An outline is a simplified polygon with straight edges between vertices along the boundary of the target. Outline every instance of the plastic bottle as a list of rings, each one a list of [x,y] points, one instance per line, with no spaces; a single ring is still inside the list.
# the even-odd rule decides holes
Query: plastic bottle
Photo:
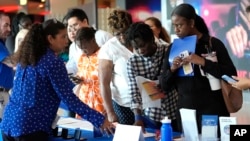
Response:
[[[166,117],[160,122],[162,122],[161,131],[161,141],[172,141],[173,139],[173,138],[172,131],[173,133],[171,125],[171,120],[167,118],[169,117]]]

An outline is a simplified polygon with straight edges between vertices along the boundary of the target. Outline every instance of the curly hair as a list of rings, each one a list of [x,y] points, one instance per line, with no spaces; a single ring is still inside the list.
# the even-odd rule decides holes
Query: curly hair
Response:
[[[158,18],[154,17],[149,17],[144,21],[152,21],[155,26],[160,29],[159,38],[160,38],[168,43],[172,42],[171,41],[171,40],[170,36],[166,30],[162,25],[160,20]]]
[[[54,39],[57,34],[58,34],[60,30],[62,30],[66,28],[64,24],[54,19],[51,19],[46,21],[42,24],[36,23],[38,24],[34,24],[26,35],[24,39],[21,43],[15,56],[16,61],[21,64],[21,66],[25,68],[26,66],[30,65],[35,66],[40,59],[46,52],[48,47],[49,47],[49,43],[46,36],[51,35]]]
[[[132,23],[132,18],[131,14],[124,10],[113,10],[110,14],[110,16],[108,18],[108,24],[111,29],[113,32],[119,30],[126,30],[133,22]]]

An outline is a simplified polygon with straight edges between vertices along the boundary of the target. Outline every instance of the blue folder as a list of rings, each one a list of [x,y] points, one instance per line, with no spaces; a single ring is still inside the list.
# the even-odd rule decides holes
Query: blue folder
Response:
[[[197,39],[197,36],[195,35],[191,35],[193,36],[186,36],[188,37],[174,39],[174,41],[173,41],[169,56],[169,62],[171,66],[173,62],[173,61],[175,57],[180,56],[180,53],[186,50],[190,53],[194,53],[195,51]],[[178,75],[181,76],[193,76],[194,74],[193,72],[189,74],[185,74],[182,66],[178,71]],[[193,67],[193,64],[192,65]]]

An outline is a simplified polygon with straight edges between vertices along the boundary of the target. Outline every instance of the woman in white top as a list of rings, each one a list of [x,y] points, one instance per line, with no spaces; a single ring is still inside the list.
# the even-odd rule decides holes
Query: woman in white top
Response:
[[[113,32],[114,37],[104,44],[101,48],[99,52],[99,72],[100,90],[104,103],[108,118],[110,122],[118,122],[122,124],[127,124],[132,125],[134,122],[134,115],[130,108],[132,98],[128,91],[128,79],[126,65],[127,60],[133,55],[132,48],[128,45],[125,44],[125,33],[128,28],[132,23],[132,17],[127,11],[119,10],[114,10],[110,15],[108,19],[109,25]]]

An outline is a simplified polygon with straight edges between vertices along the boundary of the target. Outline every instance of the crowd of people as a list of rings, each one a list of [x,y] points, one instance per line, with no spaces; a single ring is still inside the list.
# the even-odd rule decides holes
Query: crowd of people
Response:
[[[82,9],[69,9],[62,22],[55,19],[49,19],[41,23],[33,23],[27,15],[18,16],[18,30],[10,27],[11,23],[10,17],[4,12],[0,12],[0,108],[1,128],[4,141],[20,140],[25,141],[45,141],[49,139],[52,130],[51,126],[56,116],[59,106],[76,113],[76,118],[88,120],[94,125],[96,130],[108,133],[113,133],[115,127],[114,123],[141,126],[143,130],[147,128],[160,129],[162,119],[167,116],[171,119],[174,131],[183,132],[179,108],[195,109],[199,133],[201,133],[201,118],[204,114],[209,115],[230,116],[224,102],[221,89],[215,91],[211,89],[208,78],[200,72],[208,73],[219,79],[225,74],[231,76],[238,81],[232,85],[239,89],[246,89],[250,87],[250,80],[246,78],[238,78],[235,67],[224,44],[216,37],[211,38],[207,26],[202,18],[196,14],[194,7],[189,4],[183,3],[174,8],[171,15],[171,21],[175,33],[180,39],[193,35],[197,37],[195,51],[186,57],[175,56],[171,62],[170,55],[173,44],[168,33],[161,24],[160,20],[154,17],[149,17],[139,22],[133,22],[131,14],[125,10],[113,10],[107,20],[112,33],[95,29],[89,25],[88,17]],[[143,98],[137,80],[139,76],[152,80],[159,80],[158,88],[164,93],[164,97],[160,99],[160,107],[144,107]],[[178,70],[188,63],[192,63],[193,76],[178,76]],[[217,62],[206,58],[208,44],[212,52],[216,52]],[[66,61],[59,55],[69,46],[68,58]],[[6,45],[8,36],[13,36],[12,45],[8,50]],[[10,34],[13,29],[15,33]]]

